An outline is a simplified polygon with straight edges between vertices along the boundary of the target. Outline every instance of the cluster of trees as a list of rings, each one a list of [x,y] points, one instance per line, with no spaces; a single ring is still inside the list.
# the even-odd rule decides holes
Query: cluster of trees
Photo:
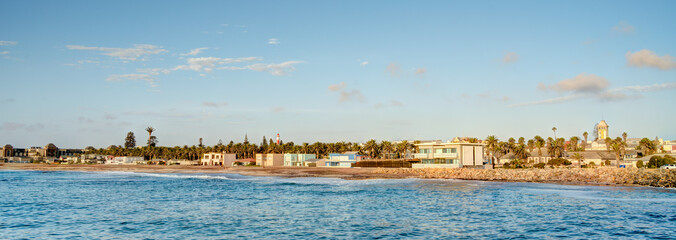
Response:
[[[388,141],[384,141],[378,142],[372,139],[362,145],[358,143],[348,142],[322,143],[324,142],[304,143],[297,145],[292,142],[285,143],[282,141],[278,144],[264,136],[260,144],[253,144],[248,141],[248,136],[245,135],[244,141],[240,143],[235,143],[231,141],[226,145],[220,140],[215,146],[203,146],[201,137],[198,146],[190,146],[160,147],[156,146],[158,142],[157,138],[151,134],[157,130],[149,126],[146,130],[149,133],[147,145],[142,147],[136,147],[136,140],[133,132],[129,132],[126,136],[124,146],[111,146],[105,149],[95,149],[91,147],[86,148],[87,153],[121,156],[142,156],[148,159],[160,158],[167,159],[184,159],[195,160],[200,158],[204,153],[213,152],[220,152],[233,153],[237,154],[237,158],[254,158],[256,153],[293,153],[316,154],[318,158],[326,157],[330,153],[342,153],[350,151],[355,151],[373,158],[403,158],[406,154],[416,151],[413,143],[407,141],[403,141],[396,144]]]
[[[505,142],[501,141],[496,137],[492,135],[487,137],[484,143],[486,143],[485,151],[487,156],[491,158],[493,163],[499,163],[500,158],[510,153],[514,154],[515,158],[522,160],[526,159],[534,153],[534,149],[537,149],[537,156],[542,157],[542,149],[546,149],[550,157],[555,158],[560,158],[564,156],[567,151],[574,152],[585,151],[589,134],[585,131],[582,135],[585,141],[579,142],[583,140],[576,136],[570,138],[567,145],[565,138],[554,138],[548,137],[546,140],[538,135],[526,142],[524,137],[520,137],[517,142],[514,138],[510,138]],[[616,160],[619,166],[619,162],[626,153],[627,142],[626,144],[627,134],[625,131],[621,137],[604,139],[606,144],[606,151],[615,153]],[[646,138],[641,140],[637,149],[642,150],[648,155],[655,153],[657,150],[657,143]],[[572,157],[578,160],[583,160],[582,155],[576,153]],[[557,129],[552,127],[555,135]],[[517,165],[522,163],[518,161]]]
[[[542,156],[542,148],[546,149],[550,156],[558,158],[563,156],[566,150],[565,139],[561,138],[555,139],[549,136],[546,140],[538,135],[526,142],[524,137],[520,137],[518,141],[513,138],[509,138],[507,142],[500,141],[496,136],[492,135],[487,137],[484,143],[487,145],[485,147],[486,155],[492,159],[493,164],[498,163],[500,158],[510,153],[514,154],[515,158],[523,160],[526,159],[533,154],[534,149],[537,149],[538,156]]]

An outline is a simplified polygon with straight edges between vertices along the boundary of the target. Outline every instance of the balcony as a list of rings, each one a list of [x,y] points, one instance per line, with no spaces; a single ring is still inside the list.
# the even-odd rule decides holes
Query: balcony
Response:
[[[413,158],[420,159],[430,159],[432,154],[424,153],[415,153],[414,155],[413,153]]]
[[[437,153],[433,154],[433,157],[436,158],[457,158],[458,156],[458,154],[456,153]]]

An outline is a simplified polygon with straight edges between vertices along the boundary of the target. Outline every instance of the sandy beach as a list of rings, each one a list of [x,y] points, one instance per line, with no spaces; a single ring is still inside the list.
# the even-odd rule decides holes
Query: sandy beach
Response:
[[[676,187],[676,171],[671,170],[649,169],[596,168],[592,169],[570,168],[544,169],[495,169],[491,170],[477,169],[421,169],[399,168],[320,168],[298,167],[229,167],[207,166],[192,166],[132,165],[80,165],[76,164],[68,165],[46,164],[5,164],[0,165],[0,170],[68,171],[117,171],[155,173],[229,173],[256,176],[301,177],[321,177],[338,178],[350,180],[377,179],[421,178],[432,179],[454,179],[511,182],[533,182],[578,185],[604,185],[633,186]]]
[[[209,166],[185,166],[173,165],[169,166],[157,165],[113,165],[59,164],[25,164],[5,163],[0,166],[0,170],[25,170],[48,171],[115,171],[134,172],[157,173],[229,173],[256,176],[302,177],[325,177],[346,179],[350,180],[367,179],[382,179],[401,178],[416,177],[412,174],[400,173],[378,173],[376,168],[320,168],[298,167],[231,167]]]

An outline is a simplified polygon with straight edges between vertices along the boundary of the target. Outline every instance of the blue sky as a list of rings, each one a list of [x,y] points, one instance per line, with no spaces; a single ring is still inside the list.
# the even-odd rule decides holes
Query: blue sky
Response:
[[[611,137],[626,132],[632,137],[676,139],[674,104],[676,100],[676,18],[674,1],[570,1],[566,2],[534,1],[326,1],[112,1],[1,1],[0,12],[0,142],[23,147],[54,143],[60,147],[73,147],[121,145],[128,130],[136,133],[138,143],[145,143],[147,126],[155,127],[160,146],[195,145],[201,136],[207,145],[231,141],[240,142],[246,133],[252,142],[280,133],[285,141],[303,142],[420,139],[449,139],[455,136],[485,137],[496,134],[500,139],[553,135],[551,128],[557,126],[557,136],[579,136],[603,118],[609,123]]]

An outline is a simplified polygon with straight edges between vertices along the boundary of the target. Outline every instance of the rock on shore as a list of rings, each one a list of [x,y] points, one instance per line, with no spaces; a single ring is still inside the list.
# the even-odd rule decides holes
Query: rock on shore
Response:
[[[533,182],[548,182],[559,183],[582,184],[623,185],[636,185],[660,187],[668,187],[672,188],[676,187],[676,171],[672,170],[653,169],[597,168],[567,168],[545,169],[471,169],[467,168],[449,169],[394,169],[383,168],[376,170],[376,173],[410,175],[422,178],[455,179],[492,181]]]

